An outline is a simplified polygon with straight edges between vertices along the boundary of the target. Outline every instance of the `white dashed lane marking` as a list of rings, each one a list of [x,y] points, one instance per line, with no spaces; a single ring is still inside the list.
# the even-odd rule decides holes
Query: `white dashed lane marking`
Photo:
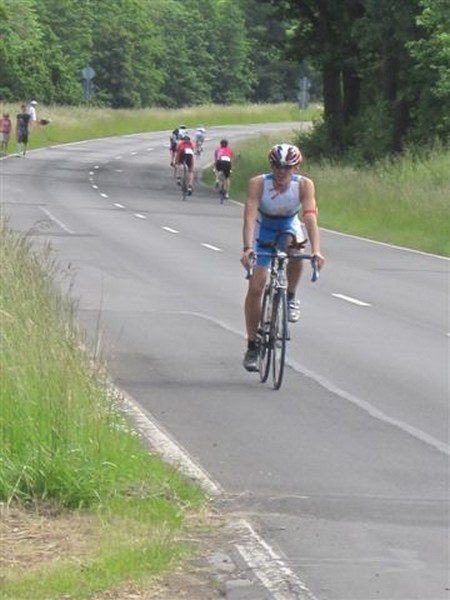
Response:
[[[361,306],[371,306],[371,304],[365,302],[351,297],[343,294],[336,293],[332,293],[332,296],[343,300],[356,305]]]
[[[216,252],[222,252],[223,250],[217,247],[206,243],[202,243],[201,245],[206,248],[207,248]]]
[[[178,234],[179,232],[179,231],[167,226],[162,226],[162,229],[170,233]]]

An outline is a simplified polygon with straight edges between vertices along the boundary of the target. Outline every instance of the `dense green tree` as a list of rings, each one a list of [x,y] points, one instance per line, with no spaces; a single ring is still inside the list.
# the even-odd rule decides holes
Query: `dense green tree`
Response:
[[[367,0],[365,14],[361,19],[355,32],[360,52],[364,59],[363,67],[361,71],[364,95],[364,105],[360,111],[363,118],[358,120],[358,128],[366,136],[372,133],[365,124],[369,119],[374,107],[383,107],[380,121],[373,120],[371,127],[383,129],[386,133],[384,143],[380,150],[397,152],[402,149],[404,137],[411,124],[411,111],[416,99],[410,84],[413,62],[407,48],[407,42],[417,36],[416,17],[419,11],[419,0]]]
[[[411,71],[411,86],[414,91],[417,101],[411,109],[412,126],[409,139],[419,145],[436,137],[447,142],[450,136],[450,5],[448,0],[422,0],[421,5],[422,11],[417,18],[417,23],[420,33],[420,37],[407,43],[407,48],[414,61],[414,65]]]
[[[287,38],[287,24],[277,19],[276,8],[267,3],[262,3],[257,0],[241,0],[241,5],[244,12],[252,66],[255,81],[250,98],[256,102],[270,102],[297,101],[299,77],[311,74],[306,72],[301,56],[297,55],[289,59],[286,54]]]
[[[306,75],[313,79],[313,93],[323,89],[324,121],[315,130],[310,147],[318,152],[341,154],[346,151],[370,161],[385,153],[401,151],[405,144],[425,144],[437,138],[447,142],[450,132],[450,19],[449,0],[81,0],[0,0],[0,99],[19,102],[34,97],[42,103],[78,104],[83,101],[80,70],[89,63],[95,70],[93,102],[114,107],[141,107],[155,105],[174,107],[208,103],[269,102],[297,99],[299,77]],[[321,87],[315,82],[318,72],[321,76]]]
[[[286,50],[308,57],[323,75],[324,123],[313,136],[313,147],[323,152],[341,154],[347,150],[356,151],[367,161],[387,153],[401,151],[408,140],[417,139],[419,130],[425,139],[448,135],[448,122],[443,108],[448,100],[449,38],[448,22],[450,13],[448,0],[338,0],[268,0],[282,17],[292,21],[290,44]],[[425,131],[430,109],[434,115],[434,127]]]
[[[42,30],[35,0],[21,0],[19,11],[16,0],[3,0],[2,5],[3,17],[0,21],[0,71],[1,75],[0,88],[4,97],[21,101],[37,97],[47,98],[46,93],[49,87],[49,76],[47,66],[45,62]]]
[[[149,20],[146,8],[147,3],[142,0],[96,0],[96,9],[100,15],[107,15],[107,18],[97,19],[93,35],[92,66],[96,72],[95,81],[95,101],[105,103],[115,108],[125,107],[126,108],[148,106],[156,99],[163,76],[157,65],[163,49],[157,30],[153,22]]]
[[[246,34],[244,15],[237,0],[218,0],[216,4],[215,18],[212,26],[215,30],[216,42],[215,55],[221,67],[215,88],[213,92],[213,101],[217,103],[243,103],[249,95],[255,82],[250,59],[250,46]]]
[[[337,0],[269,0],[281,15],[291,23],[289,40],[288,55],[309,58],[312,64],[322,75],[324,111],[326,124],[328,128],[328,143],[338,149],[344,144],[345,127],[353,116],[358,114],[360,103],[361,75],[360,77],[361,55],[354,33],[354,26],[364,13],[364,0],[346,0],[342,2]]]
[[[95,0],[50,0],[40,3],[39,17],[42,24],[45,59],[51,82],[46,101],[68,104],[79,103],[83,100],[83,94],[81,82],[81,69],[89,63],[91,58],[93,42],[92,36],[95,23]]]
[[[158,97],[158,103],[164,106],[174,107],[204,103],[210,101],[210,87],[207,76],[213,64],[213,57],[208,53],[207,40],[208,21],[202,17],[195,2],[189,1],[180,3],[176,0],[156,0],[148,6],[149,17],[156,25],[163,41],[163,50],[160,55],[158,64],[163,75]]]

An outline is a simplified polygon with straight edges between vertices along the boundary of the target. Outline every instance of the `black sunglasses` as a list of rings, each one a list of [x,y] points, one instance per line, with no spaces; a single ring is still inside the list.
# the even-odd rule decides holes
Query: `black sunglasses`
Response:
[[[287,170],[293,169],[295,167],[293,166],[285,165],[281,165],[276,163],[272,163],[272,166],[278,169]]]

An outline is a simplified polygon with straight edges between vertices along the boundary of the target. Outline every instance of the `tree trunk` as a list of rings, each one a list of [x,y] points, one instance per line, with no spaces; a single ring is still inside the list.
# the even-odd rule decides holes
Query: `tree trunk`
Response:
[[[322,73],[323,81],[324,111],[325,120],[331,119],[340,121],[342,117],[342,96],[341,91],[340,70],[333,66],[328,66],[324,65]]]
[[[322,73],[323,79],[324,118],[328,131],[328,135],[330,139],[330,144],[336,147],[341,147],[343,129],[342,124],[342,103],[341,80],[341,72],[337,67],[324,65]]]
[[[352,117],[358,115],[360,107],[360,100],[361,78],[354,69],[345,69],[342,74],[343,86],[343,122],[346,126]]]

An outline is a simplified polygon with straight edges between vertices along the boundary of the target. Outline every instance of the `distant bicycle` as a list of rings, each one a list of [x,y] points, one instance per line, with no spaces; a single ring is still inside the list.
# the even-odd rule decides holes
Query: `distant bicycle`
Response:
[[[187,196],[188,196],[188,178],[189,172],[188,167],[185,161],[182,161],[182,169],[183,169],[181,177],[181,181],[180,185],[181,185],[182,200],[185,201]]]
[[[228,199],[228,194],[226,190],[225,183],[225,174],[221,171],[220,171],[217,178],[218,182],[218,192],[219,194],[220,204],[224,203],[225,199]]]
[[[195,154],[197,158],[201,158],[200,157],[203,151],[203,140],[201,139],[197,139],[195,143]]]
[[[259,255],[264,256],[269,256],[271,261],[268,271],[268,277],[263,296],[261,315],[257,333],[258,367],[261,382],[267,382],[272,365],[272,377],[274,389],[278,390],[282,385],[286,356],[287,343],[290,338],[288,323],[287,278],[286,268],[288,260],[307,260],[311,262],[312,272],[311,281],[317,281],[319,274],[316,257],[302,252],[304,244],[295,245],[295,250],[300,250],[298,254],[289,254],[289,244],[287,247],[288,251],[278,248],[280,238],[294,237],[289,231],[279,233],[274,241],[265,242],[258,240],[259,246],[269,250]],[[251,271],[246,275],[251,278]]]
[[[198,159],[201,155],[203,151],[203,146],[205,139],[206,130],[204,126],[203,125],[199,125],[195,130],[194,134],[195,144],[195,154]]]

